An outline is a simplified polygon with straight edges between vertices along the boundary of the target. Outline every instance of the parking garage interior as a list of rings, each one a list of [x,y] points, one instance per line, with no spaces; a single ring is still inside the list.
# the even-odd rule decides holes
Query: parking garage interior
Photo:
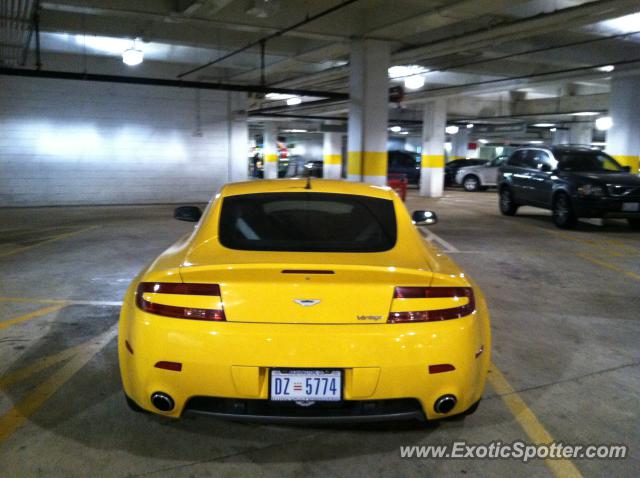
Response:
[[[629,181],[638,180],[640,151],[640,6],[630,0],[328,0],[309,2],[290,0],[3,0],[0,9],[0,476],[260,476],[377,474],[381,476],[636,476],[639,468],[640,354],[640,237],[634,212],[640,213],[640,187],[626,186],[621,214],[577,219],[570,229],[557,228],[556,212],[522,203],[514,217],[501,213],[501,166],[515,151],[572,149],[609,155]],[[281,424],[244,422],[206,416],[170,418],[131,411],[124,397],[118,365],[117,326],[124,295],[138,272],[195,226],[174,219],[174,207],[189,205],[204,208],[226,184],[300,177],[364,183],[396,190],[410,210],[435,211],[439,222],[420,229],[425,241],[457,263],[485,293],[491,318],[491,363],[481,403],[473,415],[423,422]],[[405,457],[403,447],[460,444],[624,445],[625,457],[538,457],[529,461],[490,457]],[[485,171],[448,175],[455,160]]]

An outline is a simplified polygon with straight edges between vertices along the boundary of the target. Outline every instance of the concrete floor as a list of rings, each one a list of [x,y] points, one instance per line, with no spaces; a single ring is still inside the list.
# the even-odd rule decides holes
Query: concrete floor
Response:
[[[514,219],[499,216],[495,192],[471,193],[448,191],[443,199],[429,200],[409,195],[409,208],[429,208],[438,212],[441,223],[429,229],[437,242],[475,278],[487,296],[492,314],[495,367],[479,410],[472,417],[422,427],[413,423],[316,427],[243,424],[207,418],[176,421],[130,412],[122,398],[113,328],[118,316],[118,303],[134,273],[192,226],[171,219],[171,207],[0,209],[0,477],[55,476],[280,476],[284,474],[336,476],[381,475],[430,475],[591,476],[637,476],[639,468],[640,350],[640,235],[621,224],[604,227],[584,225],[570,232],[556,230],[545,211],[525,208]],[[399,459],[400,445],[444,444],[463,439],[471,443],[549,438],[569,444],[623,443],[629,445],[631,458],[616,461],[576,460],[572,462],[492,460]]]

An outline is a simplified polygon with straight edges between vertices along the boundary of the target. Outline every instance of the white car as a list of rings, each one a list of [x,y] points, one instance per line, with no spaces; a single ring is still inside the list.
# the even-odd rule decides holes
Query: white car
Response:
[[[484,188],[497,185],[498,167],[508,159],[508,155],[502,155],[495,158],[489,162],[481,165],[464,167],[459,169],[456,175],[455,181],[457,185],[462,185],[464,189],[471,192],[478,191]]]

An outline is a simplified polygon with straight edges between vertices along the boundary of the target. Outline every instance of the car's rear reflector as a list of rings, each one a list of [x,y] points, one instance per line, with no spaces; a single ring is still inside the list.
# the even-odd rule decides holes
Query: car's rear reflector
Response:
[[[178,372],[182,370],[182,363],[167,361],[160,361],[155,364],[155,368],[158,368],[173,371],[178,371]]]
[[[434,374],[452,371],[456,369],[455,368],[454,366],[450,364],[436,364],[434,365],[429,365],[428,368],[430,374]]]
[[[145,293],[190,295],[207,296],[220,296],[220,287],[216,284],[184,283],[165,283],[143,282],[139,284],[136,293],[136,305],[142,310],[149,313],[162,316],[185,319],[209,321],[226,321],[224,309],[191,308],[189,307],[161,304],[149,301],[144,298]]]
[[[396,287],[394,293],[394,299],[411,299],[452,298],[456,300],[466,298],[468,302],[461,306],[443,309],[411,311],[395,312],[391,312],[388,317],[387,323],[403,323],[437,321],[448,320],[460,318],[471,314],[475,309],[475,302],[472,288],[468,287]]]

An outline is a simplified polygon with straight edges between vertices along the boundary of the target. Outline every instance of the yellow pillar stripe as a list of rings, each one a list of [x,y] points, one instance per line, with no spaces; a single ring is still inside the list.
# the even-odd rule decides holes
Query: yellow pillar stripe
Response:
[[[32,248],[62,239],[73,236],[95,228],[99,226],[91,226],[86,228],[76,231],[55,236],[50,239],[45,240],[29,246],[26,246],[9,251],[2,253],[0,253],[0,257],[5,257],[10,255],[28,250]]]
[[[386,177],[387,171],[387,152],[355,151],[350,151],[348,154],[348,174],[352,175],[373,176],[381,176]]]
[[[264,157],[265,162],[271,163],[273,162],[277,162],[279,158],[278,154],[274,154],[270,153],[271,154],[265,154]]]
[[[423,154],[421,157],[421,168],[443,168],[445,163],[444,155],[429,155]]]
[[[17,317],[6,321],[0,322],[0,330],[11,326],[20,323],[24,322],[28,320],[46,315],[61,309],[67,305],[65,304],[59,304],[40,309]]]
[[[340,154],[325,154],[323,157],[324,164],[331,165],[341,165],[342,163],[342,155]]]
[[[623,166],[630,166],[633,173],[638,173],[640,165],[640,156],[636,155],[616,155],[612,156]]]
[[[496,391],[532,442],[536,444],[545,444],[553,442],[554,439],[520,397],[497,367],[492,363],[488,379],[495,391]],[[555,476],[566,478],[567,477],[581,477],[582,475],[572,462],[567,459],[544,460]]]
[[[108,331],[86,343],[73,358],[37,386],[29,393],[20,400],[6,413],[0,417],[0,445],[18,429],[60,388],[82,368],[107,344],[115,337],[117,330],[117,325],[113,325]]]

